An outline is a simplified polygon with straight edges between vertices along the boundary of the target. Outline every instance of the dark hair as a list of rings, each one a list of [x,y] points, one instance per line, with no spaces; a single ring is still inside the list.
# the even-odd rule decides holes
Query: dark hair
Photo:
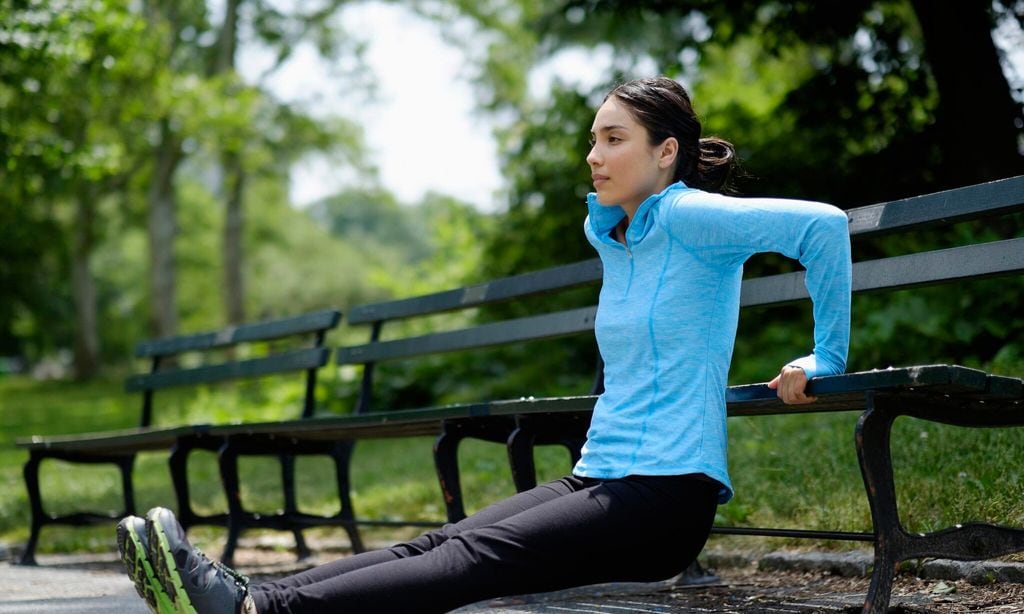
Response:
[[[625,104],[636,121],[649,131],[651,145],[656,145],[671,137],[675,137],[680,146],[672,181],[681,180],[688,186],[712,192],[733,193],[731,180],[738,164],[734,145],[718,137],[701,138],[701,124],[694,111],[688,92],[677,82],[664,76],[631,81],[618,86],[606,95],[604,101],[613,96]]]

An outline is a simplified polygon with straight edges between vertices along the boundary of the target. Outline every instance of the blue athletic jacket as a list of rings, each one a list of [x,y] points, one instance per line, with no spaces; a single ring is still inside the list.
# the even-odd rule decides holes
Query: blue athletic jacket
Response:
[[[743,262],[757,252],[778,252],[800,261],[806,270],[806,285],[813,300],[814,352],[789,363],[804,368],[808,378],[844,372],[849,339],[851,260],[847,217],[839,208],[816,202],[763,198],[738,198],[699,191],[678,182],[642,202],[626,233],[624,246],[610,235],[625,213],[619,206],[602,206],[593,193],[588,196],[587,238],[599,253],[604,269],[595,329],[604,364],[605,390],[597,402],[582,457],[573,470],[576,475],[603,479],[637,475],[704,474],[722,484],[718,501],[727,502],[733,493],[726,462],[726,403],[727,378],[737,327]]]

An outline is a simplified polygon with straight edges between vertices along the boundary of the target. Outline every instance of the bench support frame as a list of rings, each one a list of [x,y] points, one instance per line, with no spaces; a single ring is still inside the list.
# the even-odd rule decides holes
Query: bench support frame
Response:
[[[41,450],[30,450],[29,459],[22,468],[30,505],[31,515],[30,537],[17,564],[31,566],[36,565],[35,552],[42,528],[47,525],[58,524],[73,526],[82,526],[104,524],[136,512],[132,472],[136,454],[112,455],[89,455],[53,450]],[[124,510],[120,513],[106,514],[86,512],[57,516],[46,513],[43,506],[39,482],[39,469],[43,459],[51,459],[77,463],[100,464],[115,464],[121,473]]]
[[[875,529],[875,553],[873,573],[863,609],[864,613],[881,614],[887,610],[897,564],[903,560],[930,557],[960,560],[979,560],[1024,551],[1024,529],[979,523],[964,524],[927,534],[911,534],[905,530],[899,519],[893,474],[891,451],[891,428],[896,418],[902,415],[964,427],[1024,426],[1024,415],[1019,411],[1007,411],[1007,404],[1021,410],[1021,400],[1002,403],[958,401],[946,396],[915,393],[891,394],[871,391],[867,397],[867,408],[858,421],[855,442]]]

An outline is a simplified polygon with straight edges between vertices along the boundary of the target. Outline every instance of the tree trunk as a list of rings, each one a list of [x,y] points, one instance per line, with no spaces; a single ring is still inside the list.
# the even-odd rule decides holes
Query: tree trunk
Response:
[[[244,255],[242,246],[244,226],[243,202],[245,182],[245,173],[239,152],[223,150],[221,154],[222,174],[222,194],[225,200],[225,216],[222,251],[224,278],[224,304],[228,323],[237,324],[245,321],[245,300],[243,265]],[[234,71],[237,45],[237,24],[239,7],[243,0],[227,0],[224,22],[219,32],[216,50],[210,69],[211,74],[224,74]]]
[[[242,240],[244,224],[244,210],[242,200],[244,192],[245,176],[237,153],[229,153],[222,156],[223,178],[226,196],[226,207],[223,240],[223,255],[225,302],[227,321],[231,324],[241,324],[245,319],[243,263],[244,259]]]
[[[173,178],[182,155],[180,138],[171,131],[168,119],[163,119],[160,124],[161,140],[156,150],[156,162],[152,179],[148,192],[148,230],[150,254],[150,298],[151,302],[150,325],[151,333],[158,337],[176,335],[178,328],[178,316],[176,304],[176,277],[174,253],[174,241],[177,230],[175,216],[176,195],[174,191]]]
[[[937,2],[930,0],[911,0],[922,30],[926,56],[937,85],[940,101],[937,121],[944,154],[944,168],[937,176],[944,187],[993,180],[1024,172],[1024,159],[1018,151],[1018,137],[1021,132],[1022,106],[1012,98],[1010,88],[1000,66],[999,57],[992,38],[993,23],[986,2]]]
[[[76,200],[71,259],[71,282],[75,316],[73,366],[75,378],[80,380],[90,378],[96,375],[100,364],[99,357],[100,342],[98,333],[97,302],[95,281],[90,269],[91,258],[94,244],[94,206],[92,194],[79,193]]]

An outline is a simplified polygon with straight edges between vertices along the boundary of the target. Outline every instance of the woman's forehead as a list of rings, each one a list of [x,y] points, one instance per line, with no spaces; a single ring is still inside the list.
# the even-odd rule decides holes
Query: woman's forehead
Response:
[[[638,124],[624,104],[613,96],[608,98],[601,106],[595,115],[594,121],[591,129],[594,133],[611,130],[616,128],[627,129],[635,128]]]

